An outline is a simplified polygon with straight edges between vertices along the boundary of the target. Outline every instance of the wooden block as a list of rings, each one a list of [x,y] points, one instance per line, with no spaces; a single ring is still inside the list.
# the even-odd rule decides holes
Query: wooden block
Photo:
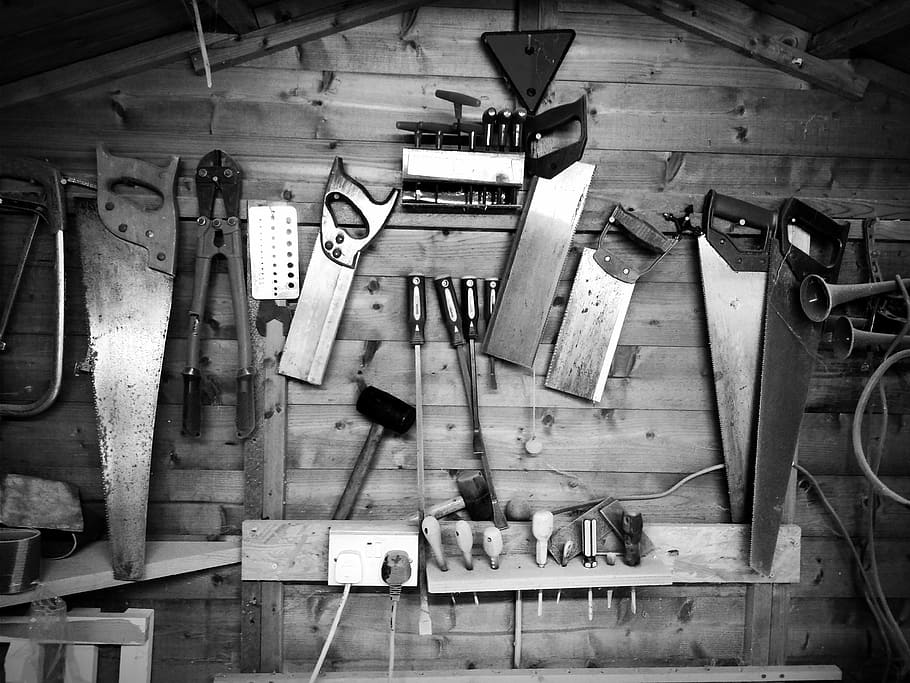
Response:
[[[772,576],[766,577],[752,571],[748,565],[748,526],[725,524],[648,524],[645,529],[661,559],[670,565],[673,583],[799,583],[800,528],[794,525],[784,525],[779,536]],[[364,524],[401,524],[400,520],[390,521],[294,520],[246,520],[243,525],[242,579],[247,580],[270,581],[327,581],[328,530],[330,526],[362,528]],[[512,522],[503,535],[503,562],[511,556],[533,558],[535,542],[528,523]],[[444,551],[456,563],[461,555],[454,542],[454,523],[442,521]],[[489,522],[472,523],[476,540]]]
[[[503,276],[499,305],[492,316],[484,341],[484,353],[528,368],[532,367],[557,285],[585,200],[595,169],[593,165],[577,162],[551,180],[535,178],[532,182]]]

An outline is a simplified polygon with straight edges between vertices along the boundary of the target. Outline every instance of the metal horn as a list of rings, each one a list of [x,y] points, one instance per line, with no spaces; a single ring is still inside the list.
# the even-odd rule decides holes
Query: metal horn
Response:
[[[872,332],[856,329],[849,317],[843,316],[836,319],[833,325],[831,343],[835,354],[842,360],[848,358],[856,349],[890,345],[898,335]],[[910,347],[910,334],[902,338],[898,348]]]
[[[804,279],[800,286],[800,301],[803,311],[809,319],[815,322],[822,322],[828,318],[833,308],[841,304],[858,299],[892,292],[898,290],[898,285],[896,280],[881,282],[858,284],[833,285],[828,283],[820,276],[812,274]],[[910,279],[903,279],[904,285],[910,285]]]

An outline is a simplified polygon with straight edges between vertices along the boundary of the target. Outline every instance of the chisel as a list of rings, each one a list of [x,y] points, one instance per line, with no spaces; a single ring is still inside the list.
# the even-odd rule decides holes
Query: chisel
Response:
[[[485,326],[488,326],[496,306],[499,290],[500,283],[499,278],[487,278],[484,282],[484,318]],[[494,356],[489,356],[489,376],[492,391],[498,390],[498,384],[496,374],[496,365]]]
[[[477,278],[470,276],[466,276],[461,278],[461,289],[462,297],[461,302],[463,310],[463,325],[468,347],[471,390],[472,422],[475,427],[480,424],[477,382],[476,341],[478,335],[479,313],[479,298],[477,288]]]
[[[407,276],[408,329],[410,342],[414,349],[417,440],[417,478],[419,519],[423,520],[426,516],[425,485],[425,460],[422,394],[422,375],[421,348],[425,340],[426,304],[425,277],[421,274],[415,273]],[[418,560],[419,567],[418,578],[420,598],[419,635],[432,635],[432,625],[429,609],[424,559],[425,551],[421,545]]]
[[[506,529],[508,525],[495,491],[480,425],[473,386],[471,371],[472,367],[466,346],[458,300],[450,277],[441,277],[434,280],[444,323],[449,333],[451,344],[456,350],[472,420],[473,442],[473,454],[480,459],[489,494],[492,510],[492,520],[497,529]]]

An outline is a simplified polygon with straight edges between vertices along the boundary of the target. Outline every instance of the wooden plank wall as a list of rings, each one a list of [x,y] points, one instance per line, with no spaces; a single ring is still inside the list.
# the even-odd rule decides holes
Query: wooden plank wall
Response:
[[[467,92],[498,108],[515,104],[478,42],[482,31],[515,29],[517,12],[511,4],[450,0],[217,72],[210,92],[184,61],[66,97],[0,110],[0,152],[47,158],[69,174],[94,176],[94,144],[103,140],[113,152],[160,162],[169,154],[180,154],[180,260],[156,425],[149,531],[161,537],[216,538],[239,533],[244,491],[242,446],[233,439],[235,328],[224,267],[215,272],[206,322],[203,437],[193,442],[179,433],[184,340],[191,285],[195,207],[192,173],[201,156],[220,146],[245,169],[245,198],[297,203],[303,263],[314,245],[322,189],[335,155],[378,197],[399,183],[401,140],[395,120],[450,119],[445,105],[432,97],[436,87]],[[584,160],[598,165],[576,244],[591,245],[615,201],[660,225],[659,213],[699,202],[709,188],[772,207],[793,194],[840,220],[881,217],[885,275],[908,269],[903,220],[910,218],[910,105],[871,88],[858,104],[845,101],[620,5],[589,0],[564,0],[551,17],[578,35],[543,107],[588,95],[590,139]],[[537,360],[537,411],[531,415],[531,375],[500,364],[498,392],[481,381],[482,420],[501,498],[528,495],[535,505],[555,506],[596,497],[663,490],[686,473],[722,461],[694,244],[685,239],[636,289],[604,400],[595,407],[542,388],[542,380],[579,252],[568,258]],[[329,517],[369,426],[353,409],[356,394],[366,382],[413,401],[412,354],[405,338],[403,274],[498,276],[517,220],[513,217],[443,217],[394,213],[389,227],[361,262],[324,386],[289,383],[286,509],[289,518]],[[742,662],[745,589],[737,586],[640,589],[636,616],[622,592],[610,611],[599,594],[593,623],[586,620],[585,594],[567,591],[557,606],[549,595],[542,619],[525,607],[525,666],[572,666],[729,664]],[[798,489],[794,520],[803,527],[803,582],[793,588],[784,640],[789,663],[836,663],[859,675],[881,665],[883,648],[853,583],[850,559],[813,497]],[[239,667],[240,592],[237,568],[70,599],[71,604],[152,606],[156,608],[155,680],[197,680]],[[400,611],[397,662],[403,668],[510,667],[514,608],[509,595],[431,599],[435,636],[417,636],[417,597],[406,594]],[[89,381],[67,371],[58,405],[38,419],[0,423],[3,469],[72,480],[95,507],[102,499]],[[799,445],[801,462],[816,474],[854,534],[859,530],[865,488],[848,446],[851,412],[868,367],[822,355]],[[424,354],[428,497],[434,502],[455,495],[454,471],[471,466],[469,424],[456,365],[434,302]],[[2,363],[3,387],[40,386],[51,294],[42,284],[52,257],[44,243],[12,324],[12,344],[21,355]],[[385,440],[354,515],[362,519],[399,518],[416,510],[415,442],[410,435]],[[384,670],[387,596],[367,590],[350,601],[326,670]],[[285,667],[291,671],[311,669],[337,606],[338,592],[325,586],[296,584],[285,590]],[[666,498],[638,506],[649,519],[677,522],[728,522],[724,482],[715,472]],[[907,512],[887,503],[880,511],[880,564],[886,590],[900,609],[910,595],[904,576],[910,537]],[[885,475],[901,491],[910,484],[905,423],[910,404],[906,383],[892,380]],[[75,239],[68,238],[66,368],[84,356],[86,336]],[[0,233],[3,283],[9,282],[18,242],[14,230]],[[853,244],[844,265],[845,279],[862,279],[859,252]],[[532,457],[522,449],[533,422],[545,449]]]

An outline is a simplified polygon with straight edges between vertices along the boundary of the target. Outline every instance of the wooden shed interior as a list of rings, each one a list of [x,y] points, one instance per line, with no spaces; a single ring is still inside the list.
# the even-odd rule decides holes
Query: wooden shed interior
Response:
[[[289,205],[297,210],[300,267],[304,272],[319,235],[325,187],[335,159],[379,202],[402,184],[402,150],[414,141],[396,121],[452,121],[452,106],[433,95],[439,89],[479,98],[464,120],[478,121],[485,108],[514,109],[520,104],[479,38],[486,32],[573,29],[576,36],[542,101],[541,111],[586,97],[587,143],[581,161],[595,168],[531,370],[500,360],[492,387],[486,354],[478,353],[479,416],[500,501],[552,510],[610,496],[641,513],[656,545],[677,550],[673,585],[624,585],[575,588],[517,591],[501,578],[495,591],[430,592],[431,635],[421,634],[419,591],[405,588],[397,614],[395,674],[431,680],[541,669],[531,680],[606,679],[621,668],[626,680],[668,680],[676,668],[731,667],[743,680],[792,679],[796,671],[774,667],[807,665],[802,675],[824,677],[837,665],[846,680],[897,679],[908,672],[910,521],[905,505],[875,493],[854,456],[851,433],[860,392],[883,359],[879,346],[842,359],[824,342],[818,350],[798,440],[798,462],[814,479],[793,472],[784,509],[786,565],[775,579],[752,572],[743,558],[748,526],[733,525],[724,470],[716,468],[663,497],[636,501],[635,496],[663,492],[691,473],[724,463],[696,238],[688,234],[635,286],[601,401],[584,400],[543,386],[582,248],[593,247],[617,203],[670,236],[675,230],[661,215],[695,205],[694,225],[709,189],[774,211],[792,196],[850,228],[839,282],[870,280],[863,233],[875,230],[873,253],[885,281],[910,270],[910,42],[910,4],[901,0],[441,0],[432,3],[367,0],[73,0],[65,2],[0,2],[0,157],[45,160],[66,177],[65,290],[62,388],[53,406],[35,417],[0,420],[0,474],[29,475],[76,484],[86,510],[104,513],[104,492],[91,374],[84,370],[89,335],[75,208],[96,194],[77,182],[97,179],[96,147],[161,166],[178,156],[176,270],[153,433],[145,581],[116,581],[88,564],[101,552],[89,545],[67,560],[46,560],[35,593],[0,596],[1,621],[23,614],[33,596],[61,595],[69,608],[153,609],[152,681],[260,680],[255,672],[310,676],[331,629],[335,638],[321,669],[338,680],[383,679],[389,656],[389,597],[386,588],[353,588],[334,633],[342,588],[327,584],[327,527],[371,424],[354,406],[365,385],[376,386],[412,404],[416,401],[414,355],[407,327],[407,274],[420,271],[430,279],[421,383],[426,505],[457,496],[456,474],[480,467],[472,447],[471,411],[432,285],[434,276],[501,278],[509,261],[522,213],[411,212],[397,206],[358,264],[322,385],[289,379],[276,368],[297,302],[248,302],[256,377],[256,427],[251,439],[236,438],[238,325],[225,261],[216,259],[201,326],[201,437],[182,434],[182,402],[198,229],[196,166],[210,150],[225,150],[243,170],[241,224],[246,231],[250,206]],[[45,392],[54,348],[54,243],[39,229],[0,351],[1,400],[28,401]],[[408,520],[418,512],[417,435],[413,430],[384,437],[348,524]],[[910,491],[908,366],[898,364],[883,378],[887,411],[876,391],[863,438],[868,451],[881,452],[880,477],[894,492]],[[821,502],[820,488],[865,556],[892,613],[883,637],[843,532]],[[1,217],[0,290],[7,299],[30,221]],[[514,521],[505,533],[506,557],[534,556],[530,523]],[[127,652],[102,646],[97,681],[114,681]],[[442,523],[452,576],[461,569],[450,517]],[[47,571],[73,574],[54,584]]]

